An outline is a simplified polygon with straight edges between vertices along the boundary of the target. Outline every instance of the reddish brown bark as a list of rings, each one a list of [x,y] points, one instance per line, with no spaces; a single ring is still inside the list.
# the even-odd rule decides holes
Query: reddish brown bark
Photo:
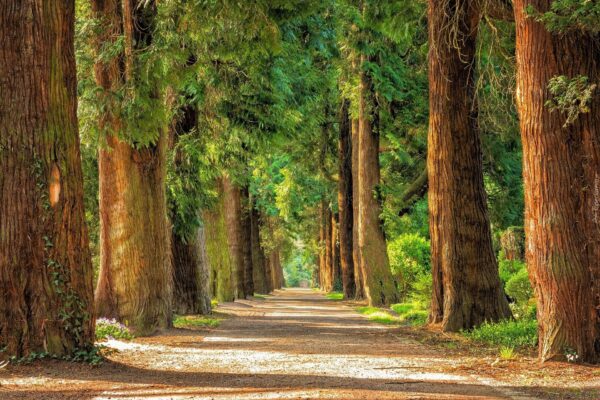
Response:
[[[208,260],[206,252],[205,235],[204,228],[200,226],[196,231],[195,235],[184,240],[173,231],[172,240],[172,256],[174,289],[173,296],[173,308],[176,313],[181,314],[209,314],[211,311],[211,302],[209,290],[209,269]]]
[[[253,265],[252,248],[251,220],[250,209],[251,207],[248,186],[244,186],[240,190],[241,216],[240,222],[241,242],[243,259],[244,281],[244,293],[246,297],[254,295]]]
[[[364,293],[360,258],[359,237],[359,229],[358,225],[359,219],[359,213],[358,200],[359,196],[358,187],[358,176],[359,132],[359,123],[358,119],[352,119],[351,130],[351,146],[352,190],[352,214],[353,218],[352,235],[352,254],[354,267],[355,293],[355,298],[360,299],[364,298]]]
[[[236,298],[245,298],[245,289],[244,248],[242,242],[241,214],[242,214],[240,191],[238,187],[234,185],[228,177],[224,177],[223,180],[225,215],[225,219],[227,228],[229,248],[233,265],[234,286],[236,295]]]
[[[373,82],[367,72],[363,70],[361,74],[359,114],[358,172],[359,242],[361,270],[364,293],[370,305],[377,306],[391,304],[399,300],[395,282],[390,270],[386,244],[380,215],[382,210],[378,193],[378,186],[380,182],[378,114],[374,91]],[[362,65],[367,59],[363,55]]]
[[[74,1],[46,2],[25,0],[16,2],[1,2],[0,7],[0,129],[0,293],[0,349],[5,347],[6,354],[21,357],[37,351],[63,355],[91,346],[94,340],[94,326],[92,292],[92,271],[87,231],[84,220],[83,187],[76,108],[76,80],[74,46],[74,32],[75,10]]]
[[[514,4],[517,37],[518,103],[523,150],[525,201],[526,260],[538,302],[539,354],[541,360],[563,357],[567,351],[576,351],[580,361],[600,362],[600,98],[597,92],[592,100],[589,113],[582,114],[570,125],[564,128],[565,116],[559,112],[551,112],[544,103],[551,98],[547,84],[552,77],[562,75],[571,78],[581,75],[596,83],[600,81],[600,49],[598,45],[598,36],[575,30],[560,34],[550,34],[546,27],[526,15],[526,9],[531,6],[542,13],[549,10],[551,0],[516,0]]]
[[[272,292],[272,280],[270,274],[270,268],[267,268],[267,263],[265,254],[260,237],[260,230],[261,220],[259,211],[255,207],[251,207],[251,243],[252,253],[253,275],[255,290],[258,293],[266,294]]]
[[[485,321],[494,321],[511,316],[499,278],[497,264],[493,250],[483,182],[482,160],[474,85],[474,62],[477,27],[480,11],[473,2],[429,0],[429,28],[431,45],[429,56],[430,112],[427,165],[429,186],[429,203],[433,283],[433,295],[430,322],[441,326],[444,331],[456,331],[473,327]]]
[[[348,108],[349,110],[349,103],[346,99],[342,105],[340,116],[340,126],[338,156],[339,177],[338,184],[339,233],[339,253],[343,290],[345,299],[355,298],[356,294],[356,288],[354,274],[353,245],[353,200],[352,195],[353,191],[352,180],[352,148],[351,129]]]
[[[139,149],[118,138],[128,136],[126,124],[118,119],[118,112],[110,102],[100,123],[101,127],[108,130],[107,147],[99,149],[100,211],[100,227],[101,257],[99,277],[96,292],[96,307],[98,315],[117,318],[131,326],[138,335],[151,333],[157,329],[169,326],[171,322],[172,278],[170,247],[170,233],[166,217],[167,213],[165,187],[167,136],[167,127],[158,127],[158,138],[154,144]],[[97,50],[120,35],[125,36],[125,49],[121,55],[107,62],[99,61],[95,67],[96,82],[108,92],[119,90],[126,82],[135,79],[137,62],[135,50],[140,50],[152,41],[151,32],[156,11],[155,4],[151,2],[143,6],[135,2],[93,0],[92,9],[105,24],[96,44]]]

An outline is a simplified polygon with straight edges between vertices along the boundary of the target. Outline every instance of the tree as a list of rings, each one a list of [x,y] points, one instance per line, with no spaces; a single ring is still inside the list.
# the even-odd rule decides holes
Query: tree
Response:
[[[585,14],[586,7],[597,7],[596,3],[582,4],[567,2],[558,5],[568,9],[551,8],[551,0],[519,0],[514,3],[516,27],[518,104],[523,150],[525,205],[526,258],[530,276],[536,294],[539,331],[539,354],[541,361],[560,357],[574,350],[581,361],[596,362],[600,361],[600,285],[598,281],[600,253],[600,98],[592,88],[592,97],[584,98],[591,85],[600,81],[600,51],[598,47],[598,13]],[[568,87],[583,78],[590,84]],[[587,26],[581,24],[595,16],[595,22]],[[543,14],[537,19],[527,11]],[[576,14],[570,7],[582,7]],[[553,105],[558,106],[558,111],[552,111]],[[575,97],[569,98],[568,91]]]
[[[66,1],[47,3],[26,0],[18,2],[3,2],[0,6],[0,75],[6,78],[0,79],[0,244],[0,347],[17,358],[33,353],[46,352],[57,355],[69,355],[93,345],[94,331],[92,280],[93,276],[88,245],[89,240],[84,218],[83,187],[77,114],[74,38],[75,1]]]
[[[367,63],[371,63],[376,60],[369,60],[363,55],[361,60],[359,110],[358,157],[358,224],[359,230],[358,235],[363,288],[370,305],[376,306],[390,304],[398,301],[396,286],[390,271],[384,232],[380,218],[381,206],[378,189],[380,181],[379,154],[379,128],[378,111],[372,78],[369,74]]]
[[[155,81],[144,78],[140,75],[150,67],[148,58],[141,56],[152,48],[158,7],[154,1],[107,1],[93,0],[92,9],[102,26],[96,41],[97,60],[95,70],[97,84],[103,89],[100,126],[106,133],[106,146],[99,149],[101,256],[99,276],[96,292],[96,309],[99,316],[113,317],[126,322],[140,335],[152,333],[157,329],[167,327],[171,324],[172,280],[170,245],[170,232],[168,228],[165,186],[168,122],[162,119],[162,96]],[[116,45],[113,41],[124,38],[123,49],[117,56],[107,58],[102,51]],[[129,115],[123,105],[129,105],[135,114]],[[121,100],[114,94],[120,94],[126,98]],[[148,104],[157,109],[147,109]]]
[[[443,331],[456,331],[473,327],[487,321],[496,321],[511,315],[499,278],[497,263],[493,250],[483,180],[481,147],[474,90],[474,59],[480,11],[476,3],[468,2],[429,0],[429,54],[430,110],[427,157],[429,214],[433,283],[433,294],[430,322],[441,326]]]
[[[349,103],[346,99],[342,104],[340,116],[339,147],[338,199],[339,219],[339,242],[341,271],[344,297],[348,299],[356,297],[356,290],[354,270],[353,249],[353,200],[352,195],[353,191],[352,180],[352,148],[351,129],[349,113]]]

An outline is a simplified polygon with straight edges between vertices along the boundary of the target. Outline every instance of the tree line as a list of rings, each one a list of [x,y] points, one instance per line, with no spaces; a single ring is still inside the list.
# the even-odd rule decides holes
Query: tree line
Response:
[[[403,301],[406,278],[395,272],[388,251],[389,241],[402,230],[420,231],[430,242],[430,323],[445,331],[457,331],[513,316],[496,260],[495,232],[501,227],[523,225],[525,257],[537,305],[540,359],[548,360],[572,348],[582,361],[596,362],[600,355],[600,297],[597,280],[600,256],[600,162],[597,82],[600,77],[598,6],[590,2],[537,0],[460,2],[452,0],[336,1],[210,2],[91,0],[48,3],[30,0],[0,6],[0,286],[0,345],[5,353],[19,357],[38,351],[64,356],[93,345],[95,317],[117,318],[142,336],[170,326],[173,314],[210,313],[211,298],[226,302],[283,287],[285,262],[296,257],[314,265],[313,282],[323,290],[342,289],[346,298],[366,299],[374,307]]]

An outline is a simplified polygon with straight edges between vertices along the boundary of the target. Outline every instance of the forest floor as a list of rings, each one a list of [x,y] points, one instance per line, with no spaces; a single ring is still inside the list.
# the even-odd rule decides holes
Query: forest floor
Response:
[[[600,399],[600,368],[562,363],[551,363],[541,366],[530,356],[522,356],[512,361],[500,361],[494,352],[448,336],[417,328],[379,325],[369,321],[354,310],[358,303],[329,300],[322,293],[307,289],[278,290],[273,295],[218,305],[216,316],[223,319],[217,328],[172,329],[151,337],[124,341],[110,340],[104,344],[114,350],[103,364],[98,366],[60,361],[44,361],[26,365],[12,365],[0,370],[0,399],[298,399],[579,399]]]

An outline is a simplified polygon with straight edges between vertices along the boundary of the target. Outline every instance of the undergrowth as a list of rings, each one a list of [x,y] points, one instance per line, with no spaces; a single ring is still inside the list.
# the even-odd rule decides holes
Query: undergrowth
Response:
[[[175,316],[173,323],[173,326],[176,328],[186,329],[195,328],[215,328],[219,326],[221,319],[209,316],[193,315],[188,316]]]

